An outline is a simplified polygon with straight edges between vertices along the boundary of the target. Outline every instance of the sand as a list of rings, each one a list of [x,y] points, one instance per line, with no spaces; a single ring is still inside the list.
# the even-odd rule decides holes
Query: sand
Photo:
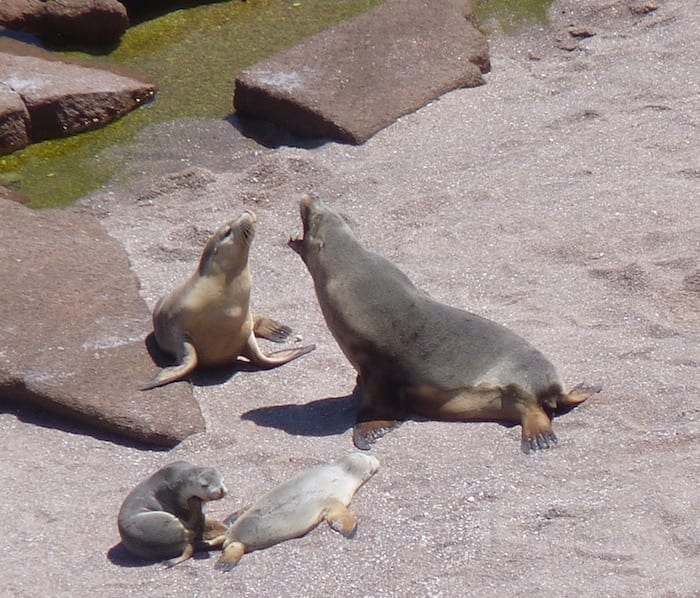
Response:
[[[4,596],[381,596],[700,596],[700,447],[700,342],[699,98],[700,12],[695,1],[669,0],[647,14],[633,14],[623,2],[556,2],[552,27],[491,40],[493,70],[484,87],[453,92],[389,127],[360,147],[329,144],[309,149],[256,147],[228,122],[188,121],[157,127],[109,158],[125,161],[116,183],[83,202],[125,246],[149,306],[193,269],[204,239],[218,224],[246,208],[257,212],[259,224],[251,259],[255,280],[253,310],[288,323],[317,348],[314,353],[273,371],[195,377],[194,385],[208,428],[169,451],[146,450],[29,412],[0,412],[3,506],[0,516],[0,594]],[[393,261],[435,298],[497,320],[531,341],[556,363],[569,387],[581,381],[602,385],[604,391],[553,423],[560,446],[528,457],[519,451],[520,426],[410,421],[381,439],[373,450],[383,467],[356,495],[351,507],[359,518],[358,536],[348,541],[323,524],[305,537],[245,556],[233,572],[214,571],[215,553],[202,555],[171,570],[131,559],[120,545],[115,518],[122,500],[135,484],[166,463],[179,459],[218,467],[225,475],[230,494],[208,510],[222,518],[305,468],[351,451],[354,373],[325,327],[307,271],[285,241],[301,232],[296,202],[310,189],[347,217],[363,243]],[[568,24],[592,34],[566,52]]]

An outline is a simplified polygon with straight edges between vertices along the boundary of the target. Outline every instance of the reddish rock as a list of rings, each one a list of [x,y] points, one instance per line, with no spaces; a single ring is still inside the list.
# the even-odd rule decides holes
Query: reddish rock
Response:
[[[0,281],[0,403],[9,401],[34,406],[86,423],[93,427],[156,445],[173,446],[189,435],[204,430],[204,421],[188,383],[174,384],[145,393],[137,389],[140,384],[151,379],[158,371],[143,342],[151,330],[150,313],[138,293],[138,282],[130,267],[125,251],[103,228],[94,216],[74,210],[32,211],[16,202],[0,199]]]
[[[400,117],[416,110],[450,90],[484,84],[482,73],[490,69],[488,46],[485,38],[473,25],[467,3],[454,0],[389,0],[385,4],[354,19],[327,30],[292,48],[244,70],[236,80],[234,107],[240,115],[269,120],[300,136],[330,138],[341,142],[361,143]]]
[[[3,40],[0,44],[0,89],[6,92],[0,94],[0,153],[8,153],[31,142],[67,136],[103,126],[148,101],[154,96],[156,87],[153,83],[98,66],[59,60],[51,54],[11,40]],[[19,99],[24,106],[23,112]]]
[[[10,200],[16,202],[23,204],[27,204],[30,202],[30,198],[14,190],[4,186],[0,185],[0,199]]]
[[[117,0],[1,0],[0,5],[0,25],[11,29],[49,38],[62,38],[100,44],[112,43],[119,40],[129,25],[126,8]]]
[[[22,148],[29,144],[29,135],[28,130],[29,118],[29,114],[24,103],[19,95],[4,84],[0,82],[0,154],[7,154]]]

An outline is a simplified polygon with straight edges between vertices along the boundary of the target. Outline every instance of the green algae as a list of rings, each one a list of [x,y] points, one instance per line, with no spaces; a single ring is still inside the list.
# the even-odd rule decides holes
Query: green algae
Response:
[[[478,21],[486,33],[503,33],[511,35],[519,32],[525,27],[535,24],[545,24],[548,20],[548,10],[554,0],[473,0],[473,4]]]
[[[233,81],[241,70],[334,24],[351,18],[380,4],[382,0],[233,0],[176,11],[131,27],[116,48],[107,54],[97,56],[79,52],[61,52],[68,57],[104,62],[138,71],[158,82],[159,88],[155,100],[101,129],[68,138],[38,143],[12,155],[0,157],[0,185],[7,185],[28,197],[32,208],[65,206],[98,189],[110,179],[116,166],[95,157],[106,148],[129,142],[140,130],[149,125],[180,118],[224,118],[232,112]],[[545,22],[550,0],[474,0],[479,22],[508,33],[514,32],[520,23]]]
[[[63,52],[67,57],[104,62],[135,69],[158,82],[159,90],[154,101],[101,129],[68,138],[38,143],[12,155],[0,157],[0,181],[28,197],[32,208],[65,206],[105,184],[113,174],[111,166],[94,159],[105,148],[128,142],[145,126],[179,118],[224,118],[232,112],[233,81],[242,69],[327,27],[355,16],[379,4],[382,0],[250,0],[246,2],[236,0],[177,11],[134,26],[127,31],[118,47],[108,54],[99,56],[78,52]]]

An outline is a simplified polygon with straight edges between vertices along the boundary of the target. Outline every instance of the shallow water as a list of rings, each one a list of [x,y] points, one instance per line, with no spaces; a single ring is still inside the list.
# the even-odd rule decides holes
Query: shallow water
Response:
[[[136,69],[158,82],[159,91],[154,101],[102,129],[64,139],[42,142],[9,156],[0,157],[0,184],[8,185],[30,198],[30,207],[38,208],[67,205],[102,186],[112,176],[115,165],[94,158],[104,149],[127,142],[148,125],[180,118],[224,118],[232,112],[233,81],[242,69],[327,27],[355,16],[379,4],[382,0],[234,0],[176,11],[134,26],[127,31],[118,47],[108,54],[97,56],[79,52],[63,52],[68,56],[112,63]],[[475,3],[480,23],[488,30],[510,33],[523,23],[544,21],[551,0],[482,0]]]
[[[30,208],[67,205],[104,184],[113,173],[110,165],[95,161],[95,156],[106,147],[127,142],[146,125],[184,117],[207,118],[223,118],[232,112],[233,81],[242,69],[331,25],[353,17],[378,4],[382,0],[250,0],[246,2],[236,0],[177,11],[129,28],[117,49],[106,55],[96,56],[78,52],[63,52],[68,56],[113,63],[133,68],[158,81],[159,91],[154,101],[102,129],[64,139],[42,142],[9,156],[0,157],[0,184],[7,184],[30,198]]]

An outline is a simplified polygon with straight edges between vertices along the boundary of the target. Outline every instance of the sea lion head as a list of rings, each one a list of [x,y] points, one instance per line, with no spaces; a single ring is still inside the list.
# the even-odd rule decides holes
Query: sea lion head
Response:
[[[324,245],[329,230],[343,228],[348,228],[342,218],[330,209],[312,192],[303,196],[300,202],[300,212],[303,228],[303,238],[290,238],[287,245],[302,257],[305,263],[320,252]]]
[[[347,472],[364,482],[374,475],[378,470],[380,466],[378,459],[371,455],[356,452],[345,455],[338,460],[338,464],[342,466]]]
[[[223,498],[227,494],[227,489],[224,483],[223,476],[217,469],[210,467],[197,468],[197,474],[193,490],[194,495],[204,501],[215,500]]]
[[[245,210],[239,217],[226,223],[216,230],[207,243],[200,259],[199,272],[202,276],[222,274],[236,274],[247,266],[250,247],[254,237],[257,219],[254,213]]]

